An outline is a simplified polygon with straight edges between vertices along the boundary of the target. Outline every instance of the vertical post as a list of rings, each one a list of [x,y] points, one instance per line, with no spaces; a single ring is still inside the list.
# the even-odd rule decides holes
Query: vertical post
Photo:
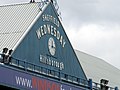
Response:
[[[50,1],[53,3],[53,0]]]
[[[90,90],[92,90],[92,79],[89,79],[88,84],[90,88]]]
[[[34,3],[35,1],[36,0],[31,0],[30,3]]]
[[[30,0],[30,3],[32,3],[32,0]]]
[[[118,90],[118,87],[115,87],[115,90]]]
[[[25,72],[27,70],[26,61],[25,59],[24,64]]]

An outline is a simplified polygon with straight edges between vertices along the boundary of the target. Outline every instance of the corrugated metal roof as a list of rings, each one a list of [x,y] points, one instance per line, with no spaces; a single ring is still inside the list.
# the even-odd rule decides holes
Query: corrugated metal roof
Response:
[[[85,73],[88,78],[89,80],[89,78],[93,79],[93,81],[100,83],[101,78],[102,79],[106,79],[109,80],[109,85],[113,87],[117,87],[116,86],[120,88],[120,70],[113,66],[103,60],[93,56],[87,54],[79,51],[77,50],[75,50],[77,57],[78,55],[78,59],[79,59]]]
[[[6,47],[10,49],[12,49],[18,41],[23,34],[27,29],[32,22],[40,11],[40,7],[39,9],[40,3],[27,3],[29,4],[24,4],[12,5],[4,6],[0,6],[0,50],[1,52],[3,48]]]
[[[33,21],[40,11],[40,7],[39,9],[40,3],[29,3],[27,4],[12,5],[4,6],[0,6],[0,50],[1,52],[3,48],[6,47],[10,49],[11,49],[16,45],[19,40],[23,35]],[[92,78],[93,80],[94,81],[99,82],[100,79],[104,78],[110,80],[109,85],[114,87],[116,86],[120,87],[120,70],[116,68],[102,60],[93,56],[86,54],[82,52],[75,50],[77,51],[75,51],[85,72],[88,78]]]

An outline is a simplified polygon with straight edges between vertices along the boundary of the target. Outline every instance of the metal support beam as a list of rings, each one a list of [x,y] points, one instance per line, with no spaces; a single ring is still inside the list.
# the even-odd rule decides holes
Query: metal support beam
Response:
[[[90,90],[92,90],[92,79],[89,79],[88,84],[89,84]]]

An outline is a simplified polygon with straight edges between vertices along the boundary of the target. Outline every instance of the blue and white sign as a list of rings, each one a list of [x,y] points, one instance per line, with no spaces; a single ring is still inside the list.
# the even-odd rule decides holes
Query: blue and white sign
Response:
[[[36,65],[45,67],[49,69],[59,71],[63,73],[83,79],[87,80],[86,76],[75,53],[73,48],[69,40],[61,23],[58,17],[58,15],[54,6],[52,3],[49,3],[45,10],[40,13],[42,14],[38,14],[40,15],[36,17],[35,21],[26,35],[22,40],[13,53],[12,57],[22,60],[24,60],[27,62],[29,62]],[[32,68],[28,66],[28,67],[32,69]]]
[[[86,89],[77,88],[69,85],[54,81],[52,81],[48,79],[39,77],[32,74],[28,74],[27,72],[22,72],[14,69],[10,69],[2,66],[0,64],[0,84],[7,86],[9,86],[17,89],[21,89],[34,90],[84,90]]]

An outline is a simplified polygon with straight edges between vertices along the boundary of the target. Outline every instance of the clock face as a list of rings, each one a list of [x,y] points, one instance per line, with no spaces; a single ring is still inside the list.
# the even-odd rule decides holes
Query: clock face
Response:
[[[56,47],[54,39],[51,37],[50,37],[48,41],[48,48],[51,55],[54,56],[55,55]]]

